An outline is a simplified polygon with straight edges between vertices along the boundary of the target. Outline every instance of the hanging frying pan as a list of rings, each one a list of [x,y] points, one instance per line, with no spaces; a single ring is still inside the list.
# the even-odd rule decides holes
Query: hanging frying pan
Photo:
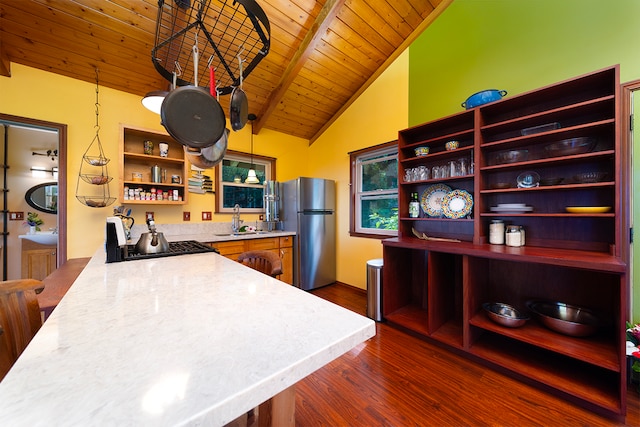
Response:
[[[225,130],[226,121],[224,112],[218,101],[204,88],[197,86],[198,82],[197,70],[198,66],[198,48],[195,44],[193,48],[194,64],[194,86],[182,86],[171,91],[165,98],[161,107],[161,123],[172,137],[185,146],[199,148],[214,145],[222,136]]]
[[[230,100],[230,120],[233,131],[240,131],[247,123],[248,111],[248,102],[246,94],[243,90],[243,73],[242,60],[240,54],[238,55],[239,67],[239,74],[240,84],[233,89]]]
[[[194,148],[185,146],[184,148],[185,154],[190,163],[195,166],[202,169],[207,169],[212,168],[218,164],[223,158],[226,152],[228,141],[229,129],[225,129],[221,138],[214,145],[202,148]]]

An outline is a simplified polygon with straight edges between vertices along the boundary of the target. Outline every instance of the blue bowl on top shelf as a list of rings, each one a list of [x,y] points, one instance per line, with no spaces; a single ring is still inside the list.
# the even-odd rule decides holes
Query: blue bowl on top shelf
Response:
[[[468,110],[469,109],[492,102],[500,100],[507,95],[507,91],[503,90],[490,89],[478,92],[470,96],[466,101],[461,104],[462,107]]]

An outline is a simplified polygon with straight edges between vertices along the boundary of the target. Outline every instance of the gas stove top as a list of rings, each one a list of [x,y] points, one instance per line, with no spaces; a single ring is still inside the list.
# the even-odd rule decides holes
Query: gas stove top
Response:
[[[173,256],[189,254],[212,252],[217,252],[217,250],[207,245],[194,240],[169,242],[169,251],[160,253],[142,254],[136,251],[135,245],[126,245],[123,249],[123,255],[122,260],[125,261]]]

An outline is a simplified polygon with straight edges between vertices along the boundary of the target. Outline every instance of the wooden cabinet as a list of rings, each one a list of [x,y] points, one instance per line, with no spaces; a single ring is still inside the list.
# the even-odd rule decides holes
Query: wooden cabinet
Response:
[[[292,253],[293,236],[283,236],[277,237],[252,239],[216,242],[208,243],[217,250],[224,256],[237,262],[238,256],[243,252],[251,250],[268,250],[281,257],[283,274],[277,277],[280,280],[289,284],[293,284],[293,251]]]
[[[464,157],[474,166],[458,176],[400,182],[399,196],[400,212],[399,238],[384,240],[383,316],[391,324],[405,328],[476,357],[600,413],[618,417],[626,413],[625,323],[628,313],[628,241],[625,170],[619,132],[619,67],[613,67],[480,107],[399,132],[399,176],[415,167],[433,168]],[[484,302],[506,302],[529,314],[526,302],[534,300],[558,301],[595,311],[602,325],[594,336],[576,338],[551,331],[533,317],[521,328],[506,328],[489,320],[481,307]],[[426,203],[418,218],[408,218],[410,193],[429,194],[434,184],[441,184],[470,193],[474,205],[462,219],[452,214],[459,205],[440,215]],[[488,244],[489,224],[495,219],[525,227],[526,246],[516,247]],[[417,239],[413,231],[430,236],[461,240],[450,242]],[[415,157],[414,147],[429,145],[431,153],[424,157]],[[541,182],[525,183],[521,177],[535,171]],[[448,152],[444,145],[451,140],[459,140],[459,148]],[[573,211],[567,207],[601,208]],[[516,210],[500,209],[517,205]],[[586,146],[570,144],[586,141]]]
[[[121,203],[128,204],[147,204],[178,205],[187,203],[188,163],[185,158],[183,145],[176,141],[167,134],[123,125],[121,131],[120,151],[121,153],[119,197]],[[152,182],[151,168],[157,165],[160,169],[161,182]],[[159,143],[168,143],[168,155],[164,157],[160,156]],[[144,141],[150,141],[153,145],[152,154],[144,154]],[[174,176],[178,178],[178,182],[171,182]],[[141,174],[140,178],[134,176],[134,174]]]
[[[53,245],[43,245],[23,239],[22,243],[21,262],[21,278],[30,278],[38,280],[42,280],[57,269],[57,246]]]
[[[283,274],[279,277],[282,281],[289,284],[293,284],[293,242],[294,236],[283,236],[279,238],[279,252],[282,262],[282,266]]]

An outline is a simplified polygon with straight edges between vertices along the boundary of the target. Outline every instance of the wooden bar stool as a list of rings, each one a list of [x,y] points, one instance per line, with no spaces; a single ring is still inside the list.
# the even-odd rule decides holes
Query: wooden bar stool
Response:
[[[282,262],[280,258],[277,254],[270,251],[262,250],[256,250],[252,251],[247,251],[240,254],[237,261],[265,274],[275,277],[282,274]]]
[[[42,318],[36,294],[41,292],[44,288],[42,281],[31,279],[20,279],[0,282],[0,381],[1,381],[42,325]]]

